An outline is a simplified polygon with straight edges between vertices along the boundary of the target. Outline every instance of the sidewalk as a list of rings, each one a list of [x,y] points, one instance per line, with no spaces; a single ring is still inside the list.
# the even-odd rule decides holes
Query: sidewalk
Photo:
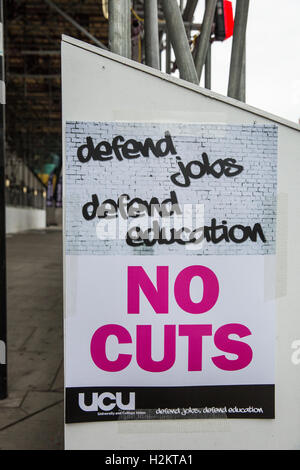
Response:
[[[58,229],[51,228],[46,230],[24,232],[7,237],[8,340],[8,349],[7,359],[8,367],[8,398],[0,401],[0,450],[50,450],[63,449],[63,336],[62,243],[62,232]]]

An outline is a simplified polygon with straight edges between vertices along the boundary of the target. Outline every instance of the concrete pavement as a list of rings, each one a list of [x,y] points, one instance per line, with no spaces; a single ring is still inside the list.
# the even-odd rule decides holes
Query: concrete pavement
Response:
[[[0,401],[0,450],[52,450],[63,449],[63,300],[62,277],[62,232],[57,228],[50,228],[46,230],[32,231],[7,236],[7,271],[8,317],[7,361],[8,365],[8,398]]]

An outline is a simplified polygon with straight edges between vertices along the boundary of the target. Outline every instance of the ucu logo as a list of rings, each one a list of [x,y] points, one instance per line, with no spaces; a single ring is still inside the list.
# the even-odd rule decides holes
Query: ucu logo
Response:
[[[92,392],[92,400],[91,404],[86,405],[85,394],[83,393],[79,393],[78,398],[78,403],[81,410],[88,412],[95,412],[99,409],[103,411],[109,411],[113,410],[117,406],[121,410],[135,410],[135,393],[130,391],[129,395],[129,399],[128,403],[124,403],[122,397],[122,392],[116,392],[116,394],[109,392],[104,392],[99,395],[97,392]]]

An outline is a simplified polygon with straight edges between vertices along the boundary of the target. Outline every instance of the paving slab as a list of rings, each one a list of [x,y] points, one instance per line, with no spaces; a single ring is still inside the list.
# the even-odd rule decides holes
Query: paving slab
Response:
[[[51,392],[29,391],[23,401],[21,405],[22,410],[28,415],[31,415],[44,410],[52,406],[62,402],[62,394],[58,392]]]
[[[2,431],[8,427],[14,424],[18,423],[24,419],[27,415],[23,410],[18,407],[12,408],[5,408],[5,407],[0,409],[0,447],[1,449],[2,437]]]
[[[18,421],[18,422],[0,431],[0,450],[63,450],[63,422],[61,418],[63,414],[63,403],[58,403],[58,404],[51,406],[44,410],[26,418]]]
[[[53,352],[52,350],[49,352],[35,352],[11,351],[8,355],[8,385],[12,390],[37,389],[44,391],[50,389],[61,363],[61,352]]]
[[[62,331],[58,331],[56,325],[48,326],[43,325],[35,329],[27,338],[23,344],[23,350],[29,352],[45,352],[52,351],[55,353],[59,350],[59,356],[60,358],[62,353],[61,349],[61,345],[63,340]]]
[[[24,390],[19,390],[13,391],[9,390],[9,393],[7,398],[2,400],[0,400],[0,411],[1,409],[2,408],[19,408],[24,400],[25,396],[27,392]],[[1,416],[1,410],[0,412],[0,418]]]
[[[0,400],[0,450],[52,450],[63,449],[63,306],[62,275],[62,233],[60,228],[31,231],[7,236],[7,327],[8,397],[4,400]]]
[[[64,392],[64,372],[63,361],[59,369],[56,377],[53,383],[51,388],[53,391],[57,391]]]

